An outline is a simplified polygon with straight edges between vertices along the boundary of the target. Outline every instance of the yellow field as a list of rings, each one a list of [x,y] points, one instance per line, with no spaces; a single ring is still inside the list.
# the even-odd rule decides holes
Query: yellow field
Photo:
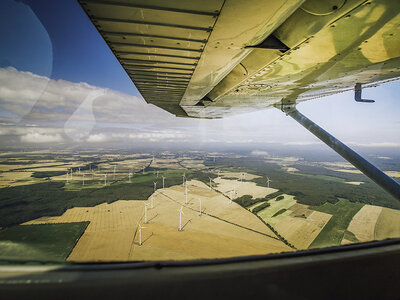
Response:
[[[181,164],[187,168],[203,169],[208,168],[202,163],[204,162],[200,160],[196,160],[186,159],[182,161],[181,160]]]
[[[263,198],[269,194],[277,192],[278,190],[272,188],[268,188],[256,185],[256,183],[252,182],[245,181],[241,182],[238,180],[231,180],[220,178],[215,178],[213,181],[218,185],[214,188],[224,194],[226,197],[230,197],[230,191],[235,189],[237,194],[232,193],[232,198],[235,199],[242,196],[247,195],[252,195],[253,199],[258,198]]]
[[[388,176],[395,177],[400,177],[400,172],[398,171],[385,171],[385,172]]]
[[[189,181],[189,204],[185,204],[184,190],[182,186],[177,186],[157,190],[154,195],[154,209],[148,209],[148,224],[144,224],[144,201],[120,201],[110,204],[102,204],[95,207],[76,207],[68,210],[62,216],[41,218],[24,224],[30,224],[90,221],[89,225],[69,257],[69,261],[116,261],[139,260],[174,260],[204,258],[213,258],[290,251],[291,249],[277,239],[271,231],[254,215],[214,191],[209,191],[207,186],[197,181]],[[146,227],[142,232],[142,246],[138,245],[137,221]],[[178,231],[179,215],[177,211],[182,205],[184,214],[182,221],[183,231]],[[202,216],[199,215],[199,198],[202,198]]]
[[[31,184],[36,182],[35,179],[30,177],[32,173],[33,172],[24,172],[20,171],[22,172],[10,172],[0,173],[0,187],[14,186],[27,185]]]
[[[287,167],[284,169],[288,172],[298,172],[299,170],[293,167]]]
[[[0,171],[5,172],[10,170],[21,169],[33,168],[40,167],[46,167],[50,165],[62,165],[65,163],[58,163],[55,161],[51,161],[53,162],[43,162],[26,165],[27,164],[16,165],[0,164]]]
[[[362,172],[358,170],[354,169],[331,169],[334,171],[347,173],[358,174],[362,174]]]
[[[269,202],[271,206],[257,213],[261,218],[274,227],[277,232],[298,249],[307,249],[328,222],[332,216],[328,214],[308,209],[307,205],[298,204],[291,195],[284,195],[284,199],[278,201],[274,200],[270,200]],[[286,209],[286,211],[278,215],[274,216],[279,210]]]
[[[344,182],[347,184],[356,185],[357,186],[362,184],[365,182],[357,182],[353,181],[355,182]]]
[[[183,167],[178,164],[176,159],[169,159],[159,158],[155,158],[155,162],[151,164],[151,167],[158,168],[177,169],[183,169]]]
[[[361,242],[371,241],[375,239],[375,225],[378,219],[378,218],[382,211],[382,207],[369,205],[364,205],[353,217],[347,229],[349,231],[353,233],[357,239]]]
[[[375,239],[380,240],[388,238],[400,238],[400,211],[398,210],[387,208],[383,208],[382,211],[377,220],[375,228]]]
[[[357,174],[362,174],[362,172],[358,170],[354,169],[331,169],[338,172],[341,172]],[[400,172],[396,171],[384,171],[388,176],[395,177],[400,177]]]
[[[223,177],[237,178],[238,180],[241,178],[241,174],[243,174],[243,180],[252,180],[256,178],[260,178],[261,176],[256,175],[244,172],[220,172],[220,175]]]

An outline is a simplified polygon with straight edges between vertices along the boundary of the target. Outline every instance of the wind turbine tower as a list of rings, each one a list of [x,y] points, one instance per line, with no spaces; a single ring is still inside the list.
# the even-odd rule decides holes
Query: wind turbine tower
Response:
[[[158,179],[159,173],[158,169],[156,173],[157,177]]]
[[[164,186],[165,180],[166,177],[162,176],[163,188],[164,190],[165,184]]]
[[[78,169],[78,173],[80,176],[80,166]]]
[[[83,174],[82,179],[83,180],[82,183],[83,187],[85,184],[85,174]]]
[[[142,244],[141,236],[142,230],[142,229],[147,228],[142,226],[138,223],[140,222],[137,222],[138,226],[139,236],[139,246],[143,245]]]
[[[107,173],[105,173],[104,176],[104,185],[107,185]]]
[[[157,182],[153,182],[154,184],[154,193],[156,191],[157,187]]]
[[[178,210],[177,210],[179,213],[179,231],[182,231],[182,214],[184,214],[183,211],[183,206],[180,206],[182,207]]]
[[[209,177],[209,189],[212,190],[212,178]]]
[[[187,180],[185,183],[185,204],[188,204],[188,193]]]
[[[128,175],[129,179],[129,183],[131,183],[131,180],[132,174],[130,171]]]
[[[183,180],[183,184],[182,184],[184,187],[186,176],[185,178],[185,174],[184,172],[182,176]]]
[[[201,200],[201,197],[199,200],[199,216],[203,215],[202,214]]]
[[[144,203],[145,207],[145,219],[144,223],[147,224],[148,223],[147,214],[147,208],[149,204],[150,203]]]
[[[113,180],[115,180],[115,178],[116,166],[114,166],[113,173]]]

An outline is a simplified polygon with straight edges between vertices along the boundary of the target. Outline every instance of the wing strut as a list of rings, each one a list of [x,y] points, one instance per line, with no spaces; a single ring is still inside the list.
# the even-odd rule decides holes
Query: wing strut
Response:
[[[282,105],[281,109],[284,112],[295,120],[344,158],[389,193],[397,199],[400,200],[400,185],[394,180],[362,157],[354,151],[320,127],[302,114],[296,109],[295,105]]]

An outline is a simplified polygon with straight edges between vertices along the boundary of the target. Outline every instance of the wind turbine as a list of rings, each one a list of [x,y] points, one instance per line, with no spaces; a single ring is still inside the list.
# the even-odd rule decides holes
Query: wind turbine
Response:
[[[147,224],[148,223],[147,216],[147,208],[149,204],[150,203],[144,203],[145,207],[145,219],[144,223]]]
[[[116,166],[114,166],[113,173],[113,180],[115,180],[115,176]]]
[[[107,173],[105,173],[104,176],[104,185],[107,185]]]
[[[80,176],[80,166],[78,169],[78,173]]]
[[[184,187],[186,177],[185,174],[186,173],[183,173],[182,178],[183,178],[183,182],[182,184]]]
[[[156,173],[157,177],[158,179],[159,173],[158,169]]]
[[[187,182],[185,182],[185,198],[186,196],[185,200],[185,204],[189,203],[188,202],[188,193]]]
[[[83,180],[82,184],[84,187],[85,183],[85,174],[83,174],[82,179]]]
[[[69,173],[67,170],[66,177],[66,181],[68,184],[69,178]]]
[[[209,189],[212,190],[212,182],[211,184],[212,178],[209,177]]]
[[[166,177],[162,176],[163,188],[164,190],[164,188],[165,184],[164,186],[165,180]]]
[[[202,214],[201,202],[201,198],[199,198],[199,205],[200,203],[199,212],[199,216],[203,215]]]
[[[154,184],[154,192],[155,192],[157,188],[156,185],[157,187],[157,182],[153,182]]]
[[[131,181],[132,173],[130,171],[128,175],[129,179],[129,184]]]
[[[270,177],[267,177],[267,185],[269,190],[270,186],[269,183],[273,181],[268,178]]]
[[[183,210],[183,206],[181,206],[181,208],[177,210],[179,213],[179,231],[182,231],[182,221],[181,223],[182,219],[182,214],[184,214],[182,210]]]
[[[139,222],[137,222],[139,230],[139,246],[143,245],[142,244],[141,237],[142,229],[147,228],[142,226],[141,226]]]

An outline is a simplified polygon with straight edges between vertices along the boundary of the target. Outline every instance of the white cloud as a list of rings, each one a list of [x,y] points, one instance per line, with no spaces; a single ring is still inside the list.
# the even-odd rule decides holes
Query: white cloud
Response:
[[[347,144],[353,146],[367,147],[376,148],[400,148],[400,143],[392,143],[388,142],[376,143],[355,143],[351,142]]]
[[[19,71],[13,68],[0,68],[0,132],[3,144],[8,143],[10,139],[24,143],[40,142],[45,139],[55,143],[59,142],[82,143],[108,143],[117,147],[122,144],[135,145],[145,145],[149,142],[172,143],[186,143],[191,146],[210,144],[240,145],[241,147],[256,148],[271,144],[281,144],[285,146],[302,146],[322,144],[318,139],[277,109],[273,109],[238,115],[217,120],[208,120],[184,118],[177,118],[157,107],[146,103],[143,99],[108,89],[93,86],[86,83],[76,83],[63,80],[54,80],[27,72]],[[388,125],[381,130],[375,124],[373,136],[365,123],[350,120],[355,124],[350,131],[350,125],[342,126],[335,117],[331,121],[326,115],[320,121],[316,115],[316,121],[330,130],[333,123],[336,127],[331,133],[345,141],[351,141],[353,145],[359,145],[373,147],[399,147],[399,122],[387,129]],[[327,103],[336,103],[334,99],[320,102],[315,101],[301,107],[301,111],[314,118],[313,112],[324,111]],[[342,132],[335,133],[336,128],[342,128]],[[334,116],[341,116],[340,112],[336,112]],[[343,106],[337,107],[330,105],[338,110]],[[360,124],[359,129],[353,127]],[[37,140],[33,141],[34,136]]]
[[[259,150],[253,150],[251,153],[251,155],[260,156],[269,156],[269,153],[265,151]]]
[[[104,134],[94,134],[90,135],[87,139],[87,142],[93,143],[92,142],[98,143],[99,142],[103,142],[107,141],[107,136]]]
[[[25,143],[58,143],[63,141],[63,139],[60,134],[51,135],[47,134],[33,133],[28,133],[28,134],[21,136],[21,141]]]

